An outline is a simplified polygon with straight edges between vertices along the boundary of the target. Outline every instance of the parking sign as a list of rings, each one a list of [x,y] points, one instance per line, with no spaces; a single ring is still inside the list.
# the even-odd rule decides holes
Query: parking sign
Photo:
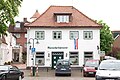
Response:
[[[35,48],[32,48],[32,53],[35,53]]]

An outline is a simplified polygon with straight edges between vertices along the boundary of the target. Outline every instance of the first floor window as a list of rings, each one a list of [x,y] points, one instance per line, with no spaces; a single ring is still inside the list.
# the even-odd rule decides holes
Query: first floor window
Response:
[[[45,32],[43,31],[36,31],[35,33],[35,37],[40,40],[44,40],[45,36]]]
[[[93,39],[93,32],[91,31],[84,31],[83,34],[84,39],[89,39],[87,40],[92,39]]]
[[[79,32],[77,31],[70,31],[70,39],[73,40],[74,39],[78,39],[79,37]]]
[[[60,31],[53,31],[53,39],[59,40],[62,39],[62,32]]]
[[[36,52],[36,64],[40,65],[44,65],[45,63],[45,59],[44,52]]]
[[[78,65],[79,63],[79,59],[78,55],[79,57],[78,52],[70,52],[70,60],[73,66],[74,65]]]

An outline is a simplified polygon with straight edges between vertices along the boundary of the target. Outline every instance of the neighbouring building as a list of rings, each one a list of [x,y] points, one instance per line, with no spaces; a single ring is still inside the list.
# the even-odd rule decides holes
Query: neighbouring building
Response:
[[[9,32],[13,34],[11,35],[14,35],[16,38],[16,45],[17,46],[13,47],[13,62],[22,62],[22,56],[23,54],[27,54],[27,31],[25,27],[24,28],[24,24],[30,23],[27,21],[27,18],[25,18],[24,17],[23,22],[16,21],[15,25],[10,25],[8,29]]]
[[[107,54],[110,56],[116,57],[117,59],[117,56],[120,51],[120,43],[119,45],[120,41],[120,31],[118,30],[116,31],[112,31],[113,36],[114,40],[112,46],[112,50]]]
[[[55,66],[58,59],[69,59],[72,63],[72,67],[79,67],[83,66],[84,62],[88,59],[100,59],[99,51],[100,43],[100,29],[102,26],[96,23],[97,22],[88,17],[73,6],[50,6],[48,9],[35,20],[29,24],[24,25],[27,29],[27,42],[29,42],[29,44],[27,46],[27,67],[29,67],[37,65],[40,67],[49,67],[53,68],[57,67]]]
[[[113,47],[120,48],[120,43],[119,45],[120,41],[120,31],[112,31],[113,37],[114,38]]]
[[[13,61],[13,58],[12,49],[16,44],[16,37],[11,34],[12,33],[6,32],[7,34],[7,36],[3,35],[5,36],[1,35],[0,40],[0,65],[2,65],[6,62],[7,63]]]

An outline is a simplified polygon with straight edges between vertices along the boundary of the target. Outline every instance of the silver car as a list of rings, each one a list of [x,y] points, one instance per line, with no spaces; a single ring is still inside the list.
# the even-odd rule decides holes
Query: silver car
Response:
[[[71,76],[71,65],[69,60],[59,59],[57,62],[55,70],[55,76],[61,75],[65,75],[66,74],[70,76]]]
[[[120,80],[120,60],[105,60],[101,62],[96,73],[96,80]]]

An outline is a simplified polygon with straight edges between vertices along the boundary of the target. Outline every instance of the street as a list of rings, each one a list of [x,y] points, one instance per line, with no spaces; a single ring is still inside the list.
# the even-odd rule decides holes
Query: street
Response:
[[[96,80],[93,78],[89,78],[77,77],[26,77],[22,80]]]
[[[62,76],[64,75],[60,76],[55,76],[54,74],[54,70],[48,70],[48,71],[45,69],[41,69],[38,71],[38,75],[34,76],[35,77],[31,76],[30,70],[23,70],[23,71],[25,75],[25,76],[23,80],[68,80],[66,79],[73,80],[95,80],[95,78],[93,77],[84,77],[82,76],[82,72],[80,70],[76,69],[72,70],[72,75],[70,76]]]

